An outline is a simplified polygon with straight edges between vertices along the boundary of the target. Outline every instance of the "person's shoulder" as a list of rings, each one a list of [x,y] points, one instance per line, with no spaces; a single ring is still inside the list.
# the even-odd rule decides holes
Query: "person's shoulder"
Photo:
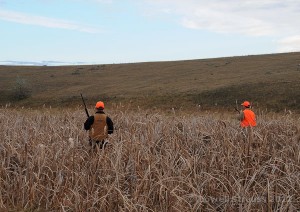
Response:
[[[87,120],[93,120],[94,119],[94,115],[92,115],[88,117]]]

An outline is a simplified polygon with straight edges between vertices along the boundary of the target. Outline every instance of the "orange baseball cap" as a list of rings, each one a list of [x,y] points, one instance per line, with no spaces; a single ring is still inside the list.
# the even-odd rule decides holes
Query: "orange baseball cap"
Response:
[[[98,101],[96,104],[95,108],[98,109],[102,108],[103,110],[104,108],[104,103],[102,101]]]
[[[251,106],[250,105],[250,102],[249,101],[245,101],[240,105],[247,107]]]

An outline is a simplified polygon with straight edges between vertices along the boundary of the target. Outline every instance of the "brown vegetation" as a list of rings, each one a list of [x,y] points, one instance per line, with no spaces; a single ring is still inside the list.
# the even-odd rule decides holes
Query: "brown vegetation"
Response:
[[[1,167],[0,165],[1,188],[0,205],[1,211],[251,211],[295,211],[300,208],[300,145],[300,120],[288,113],[283,115],[259,114],[259,125],[249,138],[239,129],[237,120],[223,114],[198,112],[191,114],[179,113],[174,109],[171,114],[157,111],[134,111],[118,106],[107,113],[114,119],[116,131],[110,138],[111,145],[108,149],[99,152],[90,150],[87,144],[87,136],[82,127],[85,116],[83,108],[72,110],[61,110],[42,108],[37,110],[5,108],[0,109],[0,136],[2,140],[0,144]]]
[[[236,99],[239,103],[246,99],[254,103],[256,108],[280,111],[287,109],[300,111],[300,74],[298,66],[300,62],[300,53],[290,53],[286,54],[277,54],[237,57],[167,62],[153,62],[141,63],[80,66],[36,67],[0,66],[0,104],[4,105],[9,102],[13,104],[30,107],[43,105],[62,106],[80,104],[80,92],[93,104],[100,99],[110,103],[132,103],[137,107],[138,105],[144,108],[185,108],[189,110],[197,105],[209,109],[216,108],[231,109]],[[25,80],[31,86],[31,97],[17,102],[11,92],[17,77]]]

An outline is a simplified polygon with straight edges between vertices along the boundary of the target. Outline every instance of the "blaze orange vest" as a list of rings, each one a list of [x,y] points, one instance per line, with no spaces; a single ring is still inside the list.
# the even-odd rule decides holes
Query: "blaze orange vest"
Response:
[[[245,109],[243,112],[244,114],[244,118],[241,122],[241,127],[245,127],[252,126],[250,127],[256,126],[256,118],[254,112],[249,109]]]
[[[108,137],[107,125],[106,121],[107,115],[105,114],[95,114],[94,117],[94,122],[91,126],[90,130],[89,131],[89,135],[92,140],[97,141],[101,141]]]

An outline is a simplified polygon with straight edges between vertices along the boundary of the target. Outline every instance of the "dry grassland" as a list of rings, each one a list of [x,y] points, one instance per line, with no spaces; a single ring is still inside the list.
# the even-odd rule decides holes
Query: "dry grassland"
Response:
[[[83,129],[83,123],[86,117],[82,108],[71,110],[59,110],[47,108],[34,109],[24,109],[4,108],[0,109],[0,146],[1,164],[0,169],[1,185],[0,206],[1,211],[295,211],[300,209],[300,119],[290,114],[277,115],[259,114],[259,125],[254,131],[252,136],[248,137],[239,129],[237,121],[232,117],[218,114],[199,112],[192,114],[167,113],[148,111],[132,111],[119,106],[107,112],[115,122],[116,132],[109,138],[111,145],[104,151],[91,151],[87,143],[87,134]]]
[[[263,109],[267,108],[279,112],[285,109],[300,112],[300,52],[292,53],[220,58],[180,61],[98,65],[66,66],[49,67],[45,66],[0,66],[0,106],[9,103],[20,106],[33,107],[40,107],[45,104],[57,107],[81,104],[80,93],[83,93],[85,98],[94,103],[100,99],[109,103],[131,103],[147,109],[155,107],[162,109],[181,108],[193,109],[197,104],[209,109],[221,108],[230,109],[237,99],[239,103],[247,100],[254,103],[255,107]],[[31,96],[20,101],[13,95],[14,87],[18,78],[24,80],[31,91]]]

